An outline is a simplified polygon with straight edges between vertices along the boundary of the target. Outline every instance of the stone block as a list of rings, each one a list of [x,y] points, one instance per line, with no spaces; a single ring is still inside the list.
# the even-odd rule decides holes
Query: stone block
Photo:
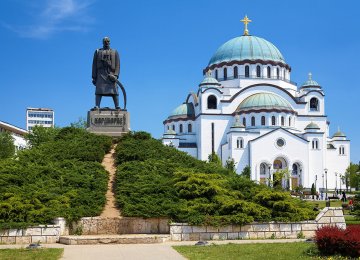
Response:
[[[232,232],[240,232],[241,230],[241,226],[239,225],[233,225],[232,228]]]
[[[287,238],[289,238],[293,236],[293,234],[297,235],[296,234],[295,232],[293,233],[294,232],[289,231],[285,231],[283,235]]]
[[[264,234],[266,239],[275,238],[276,236],[276,232],[264,232]]]
[[[211,235],[211,240],[226,240],[227,238],[227,233],[210,233]]]
[[[185,233],[181,234],[181,241],[189,241],[190,239],[190,234],[189,233],[183,234]]]
[[[285,237],[285,233],[283,232],[276,232],[275,234],[276,238],[281,238]]]
[[[42,235],[47,236],[59,236],[60,234],[60,228],[42,228]]]
[[[291,224],[280,224],[280,231],[283,232],[291,232],[292,231],[291,228]]]
[[[257,238],[260,239],[265,239],[265,234],[266,232],[259,231],[258,233],[257,231]]]
[[[198,239],[204,241],[211,240],[211,233],[200,233],[200,239]]]
[[[250,237],[249,232],[239,232],[239,239],[249,239]]]
[[[46,240],[46,236],[31,236],[31,243],[47,243]]]
[[[252,232],[254,231],[250,232],[249,233],[249,239],[257,239],[257,232]]]
[[[15,238],[16,242],[16,244],[30,244],[31,242],[31,236],[19,236]]]
[[[322,224],[325,223],[330,223],[330,221],[331,217],[326,217],[324,216],[318,220],[318,223]]]
[[[46,243],[49,244],[57,243],[59,241],[59,237],[55,236],[46,236]]]
[[[206,232],[215,233],[213,232],[218,232],[219,230],[217,227],[209,226],[206,227]]]
[[[182,229],[182,233],[192,233],[193,231],[192,226],[183,226]]]
[[[317,224],[302,224],[302,230],[305,231],[315,231],[317,228]]]
[[[14,235],[13,237],[7,236],[9,237],[1,237],[1,243],[4,244],[15,244],[16,242],[16,238]]]
[[[310,238],[314,237],[315,233],[315,231],[303,231],[303,236],[304,234],[305,238]]]
[[[9,229],[2,229],[4,230],[0,230],[0,237],[4,236],[8,236],[9,234]]]
[[[189,240],[192,241],[199,241],[200,239],[200,233],[190,233],[189,236]]]
[[[343,216],[343,211],[341,210],[334,210],[334,216],[337,217]]]
[[[241,232],[248,232],[253,231],[253,226],[251,225],[243,225],[245,226],[241,226]]]
[[[280,231],[280,224],[276,223],[270,223],[269,226],[269,231]]]
[[[8,235],[11,236],[23,236],[23,229],[9,229]]]
[[[334,211],[333,210],[329,210],[323,215],[329,217],[335,216],[334,215]]]
[[[253,224],[253,230],[256,231],[265,231],[263,232],[267,231],[270,231],[269,224]]]
[[[344,217],[331,217],[331,223],[344,223],[345,221]]]
[[[219,232],[228,232],[226,233],[231,232],[232,232],[232,226],[230,225],[226,226],[219,227]]]
[[[177,234],[182,233],[182,226],[176,226],[172,225],[171,227],[170,225],[170,233],[173,234]]]
[[[159,229],[160,234],[169,234],[170,230],[169,221],[169,219],[165,218],[160,218],[159,221],[159,227],[160,231]]]
[[[336,225],[337,227],[342,229],[346,229],[346,223],[335,223],[335,227]]]
[[[239,238],[239,233],[237,232],[229,232],[231,233],[227,233],[227,239],[231,240],[235,240]]]
[[[24,235],[27,236],[41,236],[41,228],[39,227],[31,227],[33,228],[29,228],[25,229],[25,231]]]
[[[196,233],[201,233],[206,232],[206,227],[204,226],[193,226],[193,232]]]
[[[174,241],[181,241],[182,237],[181,238],[181,234],[171,234],[171,240]]]

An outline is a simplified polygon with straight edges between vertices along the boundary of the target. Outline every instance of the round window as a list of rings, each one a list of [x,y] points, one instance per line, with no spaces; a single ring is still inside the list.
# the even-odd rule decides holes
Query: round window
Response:
[[[278,147],[282,147],[286,144],[285,143],[284,139],[280,138],[278,139],[277,139],[276,143]]]

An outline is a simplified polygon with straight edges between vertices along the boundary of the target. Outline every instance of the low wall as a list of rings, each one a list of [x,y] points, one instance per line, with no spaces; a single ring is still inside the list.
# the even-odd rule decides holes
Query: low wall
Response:
[[[169,234],[170,230],[169,223],[169,219],[165,218],[133,218],[129,217],[117,218],[86,217],[85,217],[72,227],[72,232],[73,234],[76,230],[83,235],[91,235],[114,234]]]
[[[271,223],[254,223],[242,226],[236,225],[231,225],[222,227],[200,226],[194,226],[183,223],[176,223],[170,224],[170,228],[171,240],[176,241],[188,241],[211,240],[225,240],[248,239],[282,238],[296,238],[301,231],[305,238],[310,238],[314,236],[317,229],[325,225],[334,225],[344,229],[347,228],[343,214],[342,208],[334,207],[330,207],[328,208],[324,208],[318,215],[314,221],[308,221],[289,223],[269,222]]]
[[[22,244],[39,243],[37,242],[44,243],[55,243],[59,241],[60,236],[68,234],[68,231],[65,224],[67,224],[63,218],[58,218],[54,220],[54,225],[42,225],[30,227],[23,229],[10,229],[0,230],[0,244]]]

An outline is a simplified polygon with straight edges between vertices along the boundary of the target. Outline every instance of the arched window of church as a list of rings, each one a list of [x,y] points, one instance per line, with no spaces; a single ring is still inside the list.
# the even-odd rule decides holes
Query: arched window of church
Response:
[[[279,68],[276,69],[277,73],[277,79],[281,78],[280,77],[280,72]]]
[[[284,72],[283,75],[284,73],[283,78],[285,81],[286,77],[286,70],[284,68]]]
[[[275,126],[276,124],[276,120],[275,116],[272,116],[271,121],[272,119],[272,125]]]
[[[168,124],[167,126],[167,130],[171,129],[170,128]]]
[[[271,78],[271,70],[270,66],[267,66],[267,77],[270,78]]]
[[[238,68],[236,65],[233,70],[234,78],[238,78]]]
[[[298,175],[298,166],[296,163],[292,165],[292,175]]]
[[[237,149],[242,149],[244,147],[244,143],[243,138],[240,137],[238,138],[237,139],[236,145]]]
[[[281,125],[284,126],[285,125],[285,121],[283,115],[281,118]]]
[[[244,116],[243,121],[243,125],[246,126],[246,118]]]
[[[265,163],[261,163],[260,168],[260,175],[266,175],[266,164]]]
[[[260,65],[257,65],[256,68],[256,75],[257,77],[261,77],[261,69]]]
[[[216,68],[215,73],[215,78],[218,79],[218,70]]]
[[[217,99],[214,95],[210,95],[207,100],[207,108],[210,109],[217,109]]]
[[[181,123],[179,126],[179,132],[182,133],[183,131],[183,125]]]
[[[172,130],[175,131],[175,125],[172,125]]]
[[[265,116],[262,116],[261,119],[261,125],[264,126],[265,126]]]
[[[310,111],[318,111],[319,109],[319,102],[317,98],[314,97],[310,99]]]
[[[345,152],[345,147],[342,147],[342,153],[344,156]]]
[[[227,68],[224,68],[223,72],[224,78],[224,80],[227,80]]]
[[[291,117],[289,117],[289,126],[291,126]]]
[[[251,126],[255,126],[255,118],[253,115],[251,118]]]
[[[340,155],[344,155],[345,154],[345,150],[344,146],[340,146],[339,149],[339,153]]]
[[[248,78],[249,78],[250,74],[249,70],[249,66],[247,64],[245,67],[245,77]]]
[[[191,133],[192,131],[192,124],[188,124],[188,132]]]

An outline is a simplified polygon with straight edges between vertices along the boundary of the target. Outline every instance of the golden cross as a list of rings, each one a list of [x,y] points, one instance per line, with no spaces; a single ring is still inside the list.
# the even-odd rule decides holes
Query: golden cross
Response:
[[[249,23],[253,21],[249,19],[248,18],[246,14],[245,17],[241,20],[240,21],[244,23],[245,28],[244,29],[244,35],[249,35],[248,26]]]

